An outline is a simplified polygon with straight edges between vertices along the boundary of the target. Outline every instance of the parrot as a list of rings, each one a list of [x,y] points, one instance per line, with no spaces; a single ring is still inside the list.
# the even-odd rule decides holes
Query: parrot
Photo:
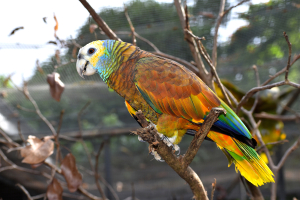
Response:
[[[185,134],[190,135],[194,135],[200,128],[206,117],[212,108],[217,107],[222,108],[226,110],[226,114],[221,114],[208,133],[206,139],[215,142],[228,159],[228,167],[234,162],[236,172],[240,172],[243,177],[257,187],[269,182],[274,182],[273,173],[259,155],[255,151],[256,142],[247,128],[231,108],[216,95],[198,76],[182,65],[172,60],[158,56],[143,50],[132,44],[120,41],[110,40],[97,40],[86,45],[79,50],[76,63],[76,68],[79,75],[83,78],[94,74],[98,74],[108,86],[118,94],[125,99],[125,104],[129,113],[133,116],[140,109],[148,121],[155,125],[158,132],[167,138],[171,143],[175,145],[179,144]]]

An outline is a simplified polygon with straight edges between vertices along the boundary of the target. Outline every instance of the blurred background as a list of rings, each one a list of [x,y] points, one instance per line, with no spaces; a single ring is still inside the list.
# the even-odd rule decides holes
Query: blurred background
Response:
[[[138,125],[128,113],[122,98],[108,88],[97,75],[82,79],[74,68],[79,47],[95,40],[107,39],[79,1],[44,1],[30,0],[26,1],[1,1],[0,14],[1,21],[0,44],[1,69],[0,74],[0,127],[16,141],[20,141],[18,130],[19,121],[23,136],[33,135],[40,137],[51,135],[50,130],[35,113],[18,109],[18,107],[33,109],[31,104],[22,93],[17,90],[13,85],[22,86],[23,81],[27,81],[29,90],[44,115],[54,127],[58,126],[61,109],[65,111],[60,133],[62,149],[64,155],[71,151],[76,158],[80,171],[84,177],[84,187],[96,195],[99,195],[93,176],[89,175],[88,159],[80,142],[70,140],[77,137],[79,129],[77,118],[80,111],[87,102],[91,103],[82,114],[82,133],[89,152],[93,155],[97,150],[101,142],[105,140],[105,146],[99,161],[99,172],[114,189],[121,200],[132,196],[133,191],[137,199],[189,199],[193,196],[187,184],[165,163],[156,161],[148,152],[148,144],[139,142],[130,131],[137,129]],[[222,22],[218,37],[218,61],[217,72],[224,83],[234,94],[237,98],[256,85],[255,73],[251,66],[257,65],[262,83],[287,65],[288,49],[283,33],[287,31],[292,47],[292,58],[300,53],[300,0],[254,0],[232,9]],[[171,0],[124,1],[120,0],[101,1],[89,0],[90,4],[123,41],[131,42],[130,28],[124,14],[125,5],[136,32],[153,43],[160,51],[189,61],[193,60],[189,47],[184,39],[176,9]],[[205,141],[191,165],[201,178],[207,191],[211,192],[211,183],[217,180],[215,199],[247,199],[247,194],[233,166],[227,168],[227,159],[214,143]],[[213,35],[220,4],[220,0],[187,0],[190,24],[194,34],[207,39],[203,43],[210,54],[213,46]],[[299,135],[299,124],[294,121],[285,122],[272,120],[266,120],[262,123],[261,130],[266,143],[287,139],[287,143],[270,147],[275,163]],[[13,170],[0,172],[0,198],[11,199],[11,191],[16,190],[13,195],[21,195],[14,199],[24,198],[24,194],[13,185],[20,181],[33,195],[43,193],[48,186],[43,178]],[[283,114],[283,104],[295,97],[289,108],[300,113],[299,90],[288,87],[281,87],[262,92],[256,113],[265,112],[273,114]],[[298,148],[288,159],[280,174],[279,193],[278,199],[300,198],[300,152]],[[46,77],[54,71],[60,74],[60,79],[66,86],[59,103],[51,98]],[[300,83],[300,62],[296,62],[289,72],[290,81]],[[185,152],[192,138],[187,135],[180,144],[181,152]],[[137,38],[137,46],[144,50],[153,51],[152,47]],[[270,196],[270,184],[260,187],[266,199]],[[18,163],[20,159],[19,153],[10,153],[10,159]],[[225,10],[239,2],[234,0],[226,1]],[[106,188],[108,198],[113,199],[111,192]],[[282,75],[273,81],[283,80]]]

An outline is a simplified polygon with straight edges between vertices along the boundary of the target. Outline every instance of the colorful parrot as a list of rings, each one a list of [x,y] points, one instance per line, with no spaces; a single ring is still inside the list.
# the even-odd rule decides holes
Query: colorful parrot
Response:
[[[105,83],[112,89],[125,99],[126,108],[133,117],[137,110],[141,110],[147,119],[156,125],[157,131],[167,137],[175,145],[179,143],[185,134],[193,135],[198,131],[206,116],[213,107],[220,107],[225,109],[228,114],[219,116],[218,121],[215,122],[207,136],[208,140],[214,141],[226,156],[229,162],[229,167],[233,163],[243,176],[253,184],[258,186],[268,182],[274,182],[273,173],[255,151],[256,142],[252,137],[249,131],[236,114],[220,99],[210,90],[200,78],[183,66],[171,60],[144,51],[129,43],[110,40],[98,40],[90,43],[80,49],[78,55],[76,66],[78,72],[81,77],[98,73]]]

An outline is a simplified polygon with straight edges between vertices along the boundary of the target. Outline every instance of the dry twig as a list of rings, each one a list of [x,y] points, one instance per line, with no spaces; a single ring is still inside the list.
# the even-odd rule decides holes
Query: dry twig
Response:
[[[24,192],[28,199],[29,200],[33,200],[33,199],[30,195],[29,193],[24,186],[18,183],[15,185],[17,186]]]
[[[121,39],[117,37],[117,36],[109,27],[101,18],[89,4],[86,0],[79,0],[82,4],[89,12],[95,21],[98,25],[105,33],[110,39],[115,39],[113,40],[121,41]]]
[[[212,184],[211,198],[211,200],[213,200],[214,194],[216,187],[216,178],[215,180]]]

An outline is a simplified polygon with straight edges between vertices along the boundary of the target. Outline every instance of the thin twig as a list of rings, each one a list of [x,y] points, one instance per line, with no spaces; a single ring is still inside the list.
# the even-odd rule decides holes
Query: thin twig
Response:
[[[264,145],[262,145],[257,148],[256,149],[257,152],[261,151],[265,146],[271,145],[275,145],[282,144],[288,142],[288,140],[282,140],[280,141],[279,141],[267,143]]]
[[[91,199],[96,200],[103,200],[103,199],[96,196],[90,193],[81,186],[79,186],[78,191],[80,192]]]
[[[196,47],[193,43],[193,37],[192,37],[185,32],[185,38],[188,44],[191,51],[193,57],[199,69],[200,70],[198,75],[212,90],[214,89],[213,85],[212,78],[205,68],[205,67],[201,66],[205,64],[202,62],[201,55],[200,55],[196,52],[197,44]],[[180,21],[182,29],[185,30],[185,29],[190,30],[188,24],[188,19],[187,14],[181,4],[180,0],[174,0],[174,2]]]
[[[135,29],[128,14],[128,10],[126,6],[124,10],[126,18],[130,26],[130,27],[132,34],[132,43],[135,47],[136,45],[135,30]]]
[[[37,111],[33,110],[20,106],[19,103],[16,107],[21,110],[28,112],[36,113],[35,112]]]
[[[33,199],[29,193],[24,186],[18,183],[15,185],[17,186],[24,192],[28,199],[29,200],[33,200]]]
[[[291,48],[291,44],[289,40],[288,36],[285,31],[284,33],[283,31],[283,34],[285,38],[288,45],[289,53],[288,60],[286,68],[285,72],[286,70],[285,77],[285,81],[288,81],[288,76],[289,70],[291,66],[290,62],[291,58],[292,49]]]
[[[261,113],[259,113],[254,115],[256,118],[265,119],[279,120],[284,121],[295,121],[300,120],[300,116],[298,115],[276,115],[263,112]]]
[[[147,39],[139,35],[138,33],[134,32],[135,36],[141,40],[145,42],[153,48],[156,52],[160,52],[160,50],[151,42]],[[128,31],[118,31],[115,33],[121,34],[119,35],[123,34],[127,35],[131,33]]]
[[[85,143],[83,140],[82,135],[82,131],[81,116],[84,110],[90,105],[91,101],[88,101],[82,108],[78,114],[77,121],[78,119],[79,133],[79,139],[81,140],[79,140],[84,148],[85,151],[87,155],[89,162],[90,165],[92,170],[94,171],[94,167],[92,161],[91,156]]]
[[[121,41],[121,39],[117,37],[117,36],[109,27],[95,11],[89,4],[86,0],[79,0],[82,4],[88,11],[98,25],[105,33],[110,39],[115,39],[113,40]]]
[[[90,105],[91,101],[88,101],[81,109],[79,113],[78,114],[78,118],[77,116],[78,121],[79,131],[79,140],[84,148],[86,154],[91,168],[94,172],[96,175],[96,168],[95,170],[94,166],[92,162],[92,159],[87,147],[82,137],[82,129],[81,120],[81,116],[85,109]],[[98,185],[98,176],[95,177],[97,181],[96,180],[97,187],[99,186],[100,190],[99,191],[103,199],[106,199],[105,193],[103,191],[100,186],[100,185]]]
[[[137,33],[136,32],[134,33],[136,37],[149,44],[156,52],[160,52],[160,50],[151,42],[147,39],[141,36]]]
[[[260,80],[258,70],[256,65],[252,65],[254,66],[252,68],[254,69],[257,83],[257,87],[261,86],[260,85]],[[251,109],[250,110],[250,111],[252,115],[258,103],[259,99],[259,91],[256,95],[255,101]]]
[[[235,5],[224,11],[226,1],[225,0],[221,0],[219,13],[216,24],[214,31],[215,31],[214,35],[212,55],[212,62],[215,67],[217,67],[217,55],[218,33],[219,28],[222,22],[225,15],[234,8],[250,0],[244,0]]]
[[[286,105],[281,105],[282,107],[282,109],[280,113],[278,114],[283,115],[288,111],[289,111],[295,114],[292,109],[288,108],[298,99],[298,97],[300,94],[300,89],[297,89],[294,93],[285,104]]]
[[[295,150],[299,147],[300,143],[300,136],[294,143],[285,153],[278,164],[277,163],[276,170],[278,170],[282,167],[286,160],[289,155]]]
[[[105,143],[103,141],[100,146],[96,156],[95,157],[95,177],[94,175],[95,179],[96,185],[98,189],[98,190],[103,198],[105,199],[105,195],[99,183],[98,179],[100,175],[98,173],[98,166],[99,160],[98,162],[100,154],[103,148]]]
[[[177,57],[167,54],[160,52],[152,52],[153,54],[158,55],[162,57],[164,57],[175,61],[183,65],[196,74],[199,75],[199,69],[197,68],[189,62],[186,61]]]
[[[213,200],[214,194],[216,187],[216,178],[213,180],[215,180],[212,184],[211,198],[211,200]]]
[[[0,129],[0,133],[5,139],[9,144],[11,146],[15,147],[20,146],[20,145],[12,140],[2,129],[1,127]]]
[[[18,120],[18,133],[20,137],[24,144],[28,143],[27,142],[24,137],[21,131],[21,127],[20,120]]]
[[[44,121],[51,131],[54,137],[57,135],[57,134],[54,128],[50,122],[49,122],[47,118],[45,118],[43,114],[41,112],[36,102],[31,96],[29,92],[27,87],[27,83],[25,82],[24,81],[24,86],[22,91],[24,94],[30,101],[33,105],[35,109],[35,111],[40,118]]]
[[[234,108],[233,107],[229,98],[225,90],[224,86],[221,82],[216,70],[216,69],[211,60],[208,53],[207,52],[202,44],[200,38],[196,36],[189,30],[185,29],[185,32],[193,38],[193,41],[197,39],[197,43],[196,44],[198,50],[199,48],[200,53],[204,58],[210,67],[212,72],[212,75],[215,76],[216,80],[217,83],[221,90],[223,95],[224,95],[226,103],[232,108]],[[200,69],[199,70],[200,72]]]
[[[272,76],[266,81],[262,84],[262,86],[266,85],[279,76],[285,72],[286,72],[287,67],[284,67],[283,69],[278,72],[274,75]],[[300,60],[300,53],[299,55],[295,57],[291,64],[291,67],[299,58]]]
[[[57,148],[56,161],[56,165],[58,165],[58,158],[61,163],[62,161],[62,156],[60,150],[59,134],[61,129],[63,118],[65,111],[66,110],[61,110],[59,123],[58,126],[57,131],[57,135],[55,137],[55,141]]]
[[[77,47],[80,48],[81,48],[83,47],[79,44],[73,39],[72,40],[72,44]]]
[[[225,4],[226,1],[225,0],[221,0],[220,3],[220,8],[218,16],[217,21],[215,28],[215,30],[213,42],[212,58],[212,62],[215,67],[217,66],[217,46],[218,32],[220,25],[224,16],[224,12]]]

